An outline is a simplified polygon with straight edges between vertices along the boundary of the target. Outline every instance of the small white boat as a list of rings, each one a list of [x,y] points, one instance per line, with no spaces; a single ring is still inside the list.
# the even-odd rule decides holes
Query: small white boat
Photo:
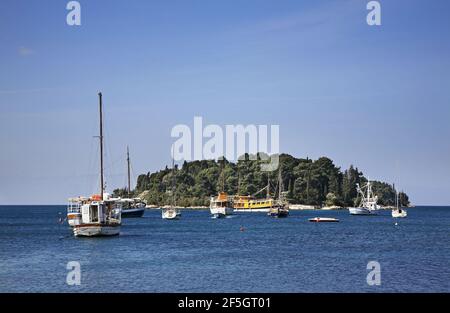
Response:
[[[162,210],[162,219],[170,220],[174,220],[179,219],[180,215],[179,211],[178,209],[174,207],[168,206],[169,207],[164,207],[160,210]]]
[[[372,185],[369,180],[366,185],[361,188],[359,184],[357,184],[357,190],[361,197],[361,202],[359,207],[348,208],[350,215],[377,215],[377,212],[380,208],[377,202],[379,197],[375,196],[372,190]],[[365,190],[367,192],[364,192],[364,188]]]
[[[392,217],[395,218],[406,218],[407,216],[407,211],[404,209],[394,209],[396,210],[392,210]]]
[[[309,221],[312,222],[339,222],[339,219],[335,218],[321,217],[317,217],[313,218],[310,218]]]
[[[392,212],[391,213],[393,218],[405,218],[407,217],[407,213],[406,209],[403,208],[403,209],[399,207],[399,195],[400,194],[396,193],[396,208],[392,210]]]
[[[217,197],[212,197],[210,203],[210,213],[216,218],[221,218],[225,217],[234,213],[234,209],[233,208],[232,203],[225,192],[221,192]]]
[[[171,204],[163,207],[161,209],[162,219],[169,220],[176,220],[180,218],[181,214],[180,210],[176,207],[176,197],[175,199],[176,183],[175,179],[176,175],[175,170],[175,165],[174,152],[172,149],[172,184],[170,192],[171,196]]]

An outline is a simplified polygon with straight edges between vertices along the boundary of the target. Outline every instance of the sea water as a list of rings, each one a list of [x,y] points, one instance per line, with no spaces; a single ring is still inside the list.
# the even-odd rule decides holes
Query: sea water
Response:
[[[282,219],[271,218],[263,213],[238,213],[233,218],[212,219],[208,211],[183,210],[181,220],[162,220],[160,210],[147,210],[143,218],[123,219],[120,236],[104,238],[75,238],[68,224],[59,221],[65,218],[65,206],[0,206],[0,292],[450,292],[450,207],[419,207],[408,209],[407,219],[393,219],[388,211],[381,211],[379,216],[350,216],[347,211],[291,211],[290,217]],[[66,264],[74,261],[80,264],[80,285],[69,285],[66,280],[70,270]],[[367,281],[372,271],[366,267],[372,260],[380,264],[379,285],[369,285]],[[307,220],[317,216],[338,218],[340,223],[312,223]]]

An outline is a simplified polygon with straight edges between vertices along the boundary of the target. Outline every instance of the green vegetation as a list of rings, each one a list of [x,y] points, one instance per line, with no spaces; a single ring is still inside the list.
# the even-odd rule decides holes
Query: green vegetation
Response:
[[[249,156],[245,155],[237,163],[232,163],[225,160],[216,162],[211,160],[185,162],[180,169],[177,165],[173,171],[167,167],[163,170],[153,173],[142,174],[138,177],[137,186],[133,194],[138,195],[147,190],[145,198],[149,204],[165,205],[170,203],[171,185],[173,175],[175,175],[177,205],[184,206],[208,206],[210,197],[221,191],[221,182],[225,180],[225,191],[229,194],[252,195],[267,186],[268,174],[273,185],[272,194],[275,189],[278,176],[278,171],[267,173],[261,172],[260,165],[263,161],[258,156],[258,160],[249,160]],[[291,203],[296,203],[312,205],[324,205],[353,206],[358,205],[360,200],[356,188],[356,183],[363,184],[368,181],[358,169],[352,166],[343,172],[333,164],[332,160],[326,157],[322,157],[316,160],[307,159],[299,159],[286,154],[280,154],[280,163],[283,183],[286,188],[288,198]],[[395,195],[394,186],[381,182],[375,181],[372,188],[379,198],[379,204],[395,206]],[[400,201],[403,206],[409,205],[408,196],[404,193],[400,193]],[[114,190],[115,195],[123,194],[123,189]],[[257,197],[264,197],[266,193],[261,193]]]

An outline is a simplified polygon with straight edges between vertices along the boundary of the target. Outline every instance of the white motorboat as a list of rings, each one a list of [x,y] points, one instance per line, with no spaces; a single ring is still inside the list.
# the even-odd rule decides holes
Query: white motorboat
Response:
[[[321,217],[316,217],[314,218],[310,218],[309,221],[312,222],[316,222],[318,223],[323,222],[327,223],[334,222],[339,222],[339,219],[335,218]]]
[[[221,187],[221,192],[215,197],[211,197],[210,202],[210,211],[211,215],[215,218],[221,218],[225,217],[234,213],[233,203],[232,198],[228,196],[228,195],[225,191],[225,161],[223,158],[221,161],[221,171],[220,175]]]
[[[170,206],[166,206],[161,209],[162,213],[162,219],[171,220],[175,220],[180,218],[180,214],[178,209],[174,207]]]
[[[216,197],[212,197],[210,203],[210,213],[216,218],[221,218],[225,217],[234,213],[234,208],[233,210],[232,202],[229,198],[227,194],[224,192],[220,192],[218,196]]]

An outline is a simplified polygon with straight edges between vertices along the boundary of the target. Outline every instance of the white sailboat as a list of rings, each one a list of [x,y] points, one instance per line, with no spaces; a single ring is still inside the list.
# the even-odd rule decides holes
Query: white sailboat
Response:
[[[176,208],[175,193],[175,188],[176,184],[175,179],[175,168],[173,152],[172,153],[172,173],[173,177],[172,178],[171,199],[171,205],[165,206],[161,208],[162,218],[162,219],[171,220],[176,220],[180,218],[181,217],[181,213],[177,207]]]
[[[109,198],[109,195],[104,192],[103,154],[103,132],[102,109],[102,94],[99,93],[100,132],[99,136],[100,148],[100,194],[92,196],[89,198],[81,198],[69,199],[68,215],[69,225],[73,226],[73,232],[75,236],[84,236],[88,237],[101,236],[111,236],[120,234],[121,218],[121,204],[119,199]],[[69,215],[72,216],[69,220]]]
[[[377,211],[380,209],[377,203],[378,197],[374,195],[372,189],[372,185],[369,180],[366,185],[361,188],[359,184],[357,184],[357,190],[361,197],[361,202],[359,207],[349,208],[349,213],[352,215],[377,215]]]
[[[396,209],[393,209],[391,213],[393,218],[405,218],[407,217],[407,213],[406,209],[402,208],[400,208],[399,203],[399,194],[400,193],[396,192]]]

